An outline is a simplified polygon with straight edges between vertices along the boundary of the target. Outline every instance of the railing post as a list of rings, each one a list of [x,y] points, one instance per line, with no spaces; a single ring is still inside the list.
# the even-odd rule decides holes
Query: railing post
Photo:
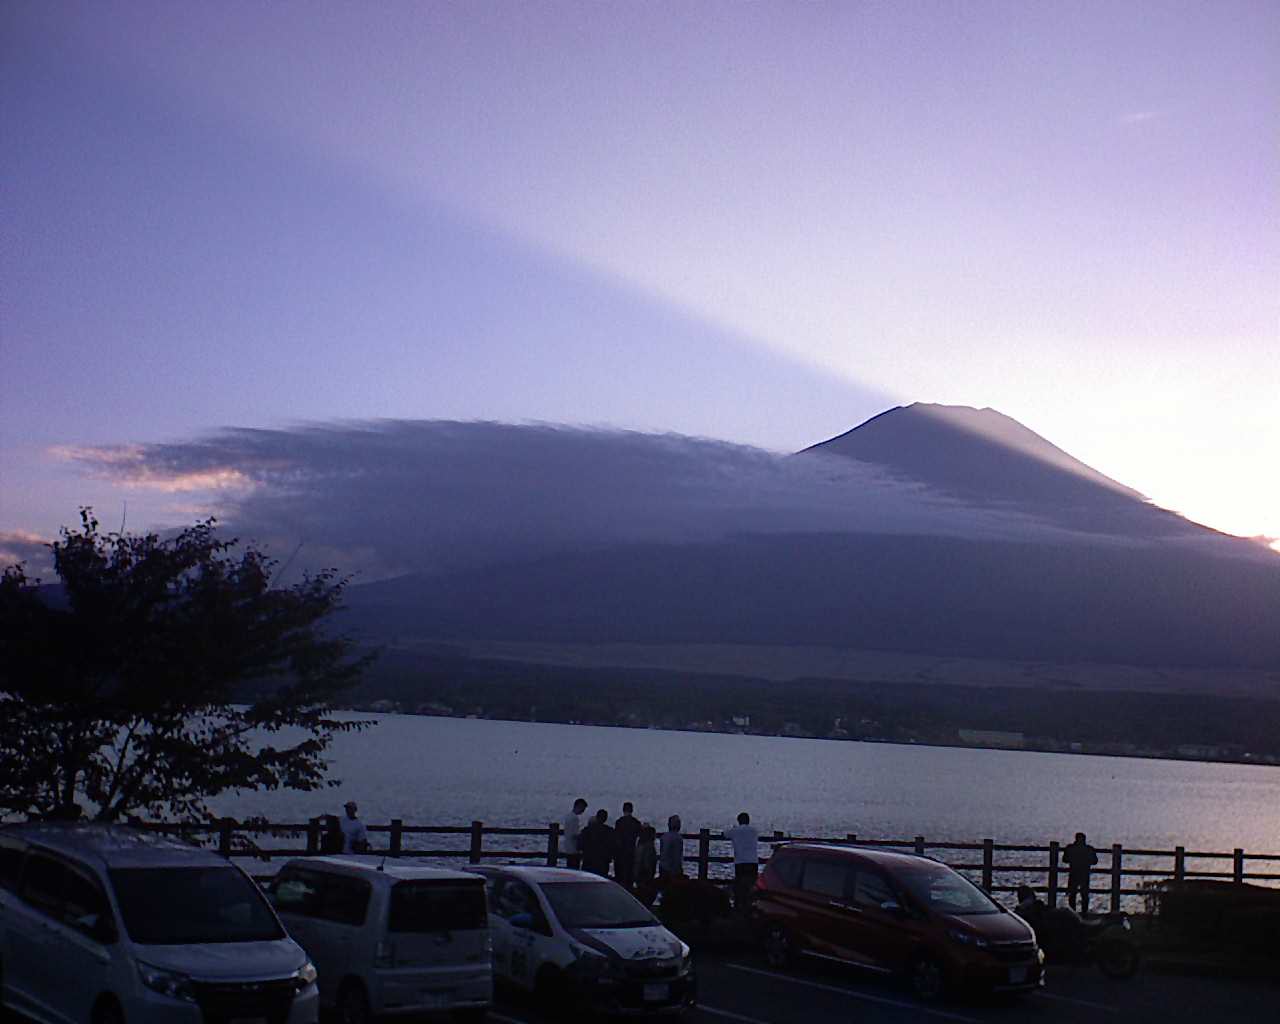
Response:
[[[698,841],[698,879],[705,882],[709,875],[710,837],[710,830],[704,827],[699,830]]]
[[[318,854],[320,847],[320,819],[317,817],[313,817],[308,820],[306,839],[306,853],[310,855]]]
[[[914,840],[914,850],[917,855],[923,856],[925,853],[925,838],[922,836],[916,836]]]
[[[993,886],[993,863],[994,859],[993,850],[994,843],[992,839],[986,838],[983,842],[982,888],[990,894]]]
[[[1185,858],[1186,852],[1184,846],[1176,846],[1174,853],[1174,870],[1173,874],[1174,880],[1180,882],[1185,879]]]
[[[857,835],[851,832],[846,834],[846,841],[850,844],[856,844],[857,840]]]
[[[1242,884],[1244,880],[1244,851],[1240,848],[1235,848],[1233,854],[1233,881],[1237,884]]]
[[[230,858],[232,845],[232,833],[235,822],[233,818],[225,817],[219,820],[219,834],[218,851],[220,855]]]
[[[398,857],[401,853],[402,849],[402,837],[403,821],[399,818],[392,818],[390,824],[389,855]]]
[[[557,822],[551,822],[548,827],[547,858],[547,866],[554,867],[558,866],[559,854],[559,848],[560,824]]]
[[[469,862],[473,864],[477,864],[481,862],[482,853],[483,831],[483,823],[478,820],[473,820],[471,824]]]
[[[1113,913],[1120,912],[1121,906],[1122,872],[1123,854],[1121,844],[1113,844],[1112,849],[1111,876],[1111,891],[1110,908]]]
[[[1058,841],[1051,841],[1049,847],[1049,858],[1047,904],[1051,908],[1057,907],[1059,883],[1060,846]]]

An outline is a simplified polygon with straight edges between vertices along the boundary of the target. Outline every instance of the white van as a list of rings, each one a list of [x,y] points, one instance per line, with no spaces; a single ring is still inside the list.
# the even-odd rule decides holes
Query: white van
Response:
[[[484,881],[473,874],[369,856],[324,856],[292,859],[269,885],[269,896],[292,936],[302,945],[319,970],[321,999],[325,1006],[336,1006],[343,1024],[360,1024],[375,1015],[449,1010],[462,1019],[483,1020],[492,1001],[493,988],[490,941]]]
[[[317,1024],[319,1003],[315,968],[286,932],[256,884],[225,857],[138,829],[117,826],[49,823],[0,827],[0,1003],[42,1024],[214,1024]]]

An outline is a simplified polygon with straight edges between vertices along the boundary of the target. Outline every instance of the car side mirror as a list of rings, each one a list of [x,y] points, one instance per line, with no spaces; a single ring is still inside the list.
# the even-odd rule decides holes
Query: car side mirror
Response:
[[[510,917],[509,922],[512,927],[524,930],[531,930],[534,925],[534,918],[532,914],[528,912],[522,912]]]
[[[888,913],[896,914],[900,914],[904,913],[902,906],[895,900],[892,899],[881,902],[880,909]]]

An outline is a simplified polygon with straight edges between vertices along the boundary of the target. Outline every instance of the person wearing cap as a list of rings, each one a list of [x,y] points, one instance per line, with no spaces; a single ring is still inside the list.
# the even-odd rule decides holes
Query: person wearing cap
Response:
[[[357,818],[357,804],[354,800],[350,800],[345,803],[344,807],[346,814],[340,823],[343,839],[343,853],[349,853],[365,852],[368,848],[368,834],[365,824]]]

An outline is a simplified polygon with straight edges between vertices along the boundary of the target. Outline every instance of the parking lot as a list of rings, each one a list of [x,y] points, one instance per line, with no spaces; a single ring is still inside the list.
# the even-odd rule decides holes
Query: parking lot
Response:
[[[779,1024],[859,1021],[874,1024],[897,1022],[1044,1022],[1107,1021],[1202,1024],[1207,1020],[1251,1022],[1275,1020],[1280,999],[1280,983],[1198,977],[1146,970],[1130,981],[1108,981],[1092,966],[1051,970],[1046,986],[1033,994],[1016,998],[969,999],[924,1005],[915,1000],[902,983],[816,962],[785,974],[770,970],[757,955],[701,955],[699,959],[699,1005],[684,1020],[708,1024],[736,1021],[742,1024]],[[502,992],[491,1018],[501,1024],[563,1024],[566,1015]]]

